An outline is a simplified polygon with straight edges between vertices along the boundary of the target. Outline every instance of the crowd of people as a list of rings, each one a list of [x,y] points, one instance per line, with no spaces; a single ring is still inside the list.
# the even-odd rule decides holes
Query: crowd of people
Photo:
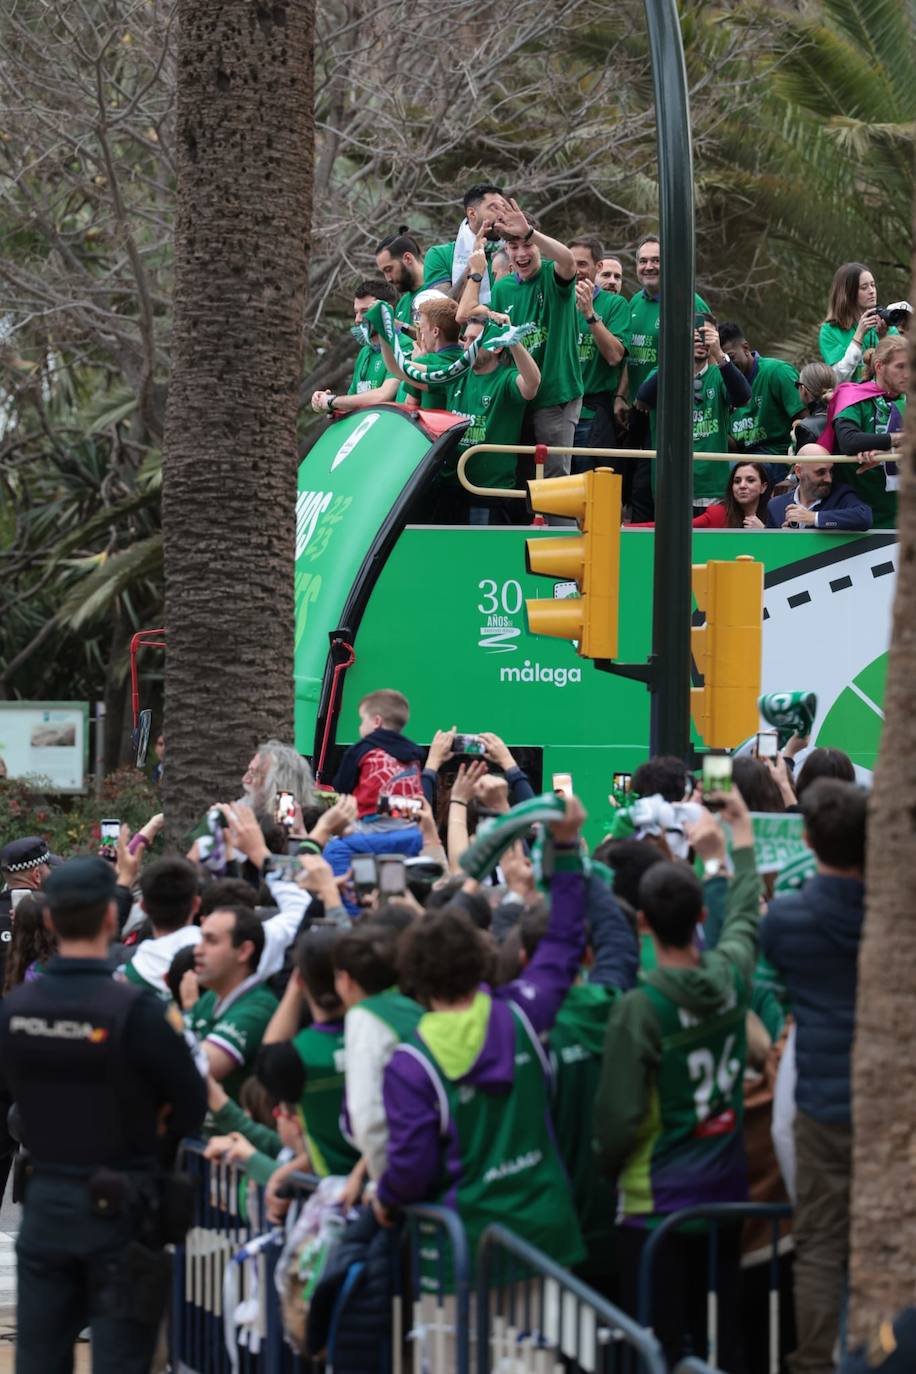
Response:
[[[40,836],[17,836],[0,853],[11,918],[0,1019],[1,1146],[8,1161],[17,1147],[4,1122],[13,1101],[26,1178],[26,1218],[20,1238],[20,1371],[64,1369],[67,1346],[87,1320],[118,1370],[148,1369],[161,1310],[157,1242],[136,1230],[145,1180],[182,1135],[204,1133],[210,1159],[234,1162],[265,1186],[270,1218],[282,1222],[288,1176],[300,1170],[339,1179],[338,1206],[351,1225],[387,1230],[411,1203],[436,1201],[458,1212],[473,1245],[486,1224],[499,1220],[635,1315],[637,1265],[648,1236],[664,1216],[691,1205],[784,1197],[769,1127],[777,1072],[783,1173],[794,1211],[796,1374],[832,1372],[845,1288],[850,1168],[850,1059],[864,894],[865,798],[848,757],[794,736],[774,758],[735,757],[732,784],[707,796],[680,759],[650,758],[633,775],[629,793],[614,793],[616,822],[590,853],[581,836],[586,816],[575,796],[550,797],[550,818],[494,848],[511,809],[534,799],[532,783],[500,737],[439,730],[427,750],[408,739],[409,703],[398,691],[378,690],[361,701],[359,740],[341,756],[333,795],[317,792],[305,759],[276,739],[259,745],[235,801],[215,801],[184,850],[158,854],[160,816],[131,836],[126,825],[110,857],[52,856]],[[653,1324],[669,1359],[706,1350],[705,1234],[690,1231],[671,1238],[655,1276]],[[742,1234],[737,1224],[720,1235],[718,1367],[734,1374],[760,1369],[761,1347],[741,1298]],[[751,811],[801,811],[813,875],[796,891],[778,896],[756,870]],[[342,1338],[333,1367],[368,1374],[365,1346],[350,1361]],[[120,1310],[111,1294],[142,1281],[147,1302]],[[735,479],[730,498],[746,509],[747,490]]]
[[[518,502],[501,496],[532,471],[508,454],[476,455],[467,465],[467,479],[493,494],[473,495],[458,481],[457,464],[463,450],[478,444],[542,444],[570,449],[607,448],[655,450],[662,253],[657,235],[647,235],[635,248],[636,291],[627,299],[623,256],[609,254],[599,238],[586,233],[566,243],[551,238],[500,187],[484,183],[468,189],[455,239],[425,249],[406,226],[379,242],[375,256],[378,275],[354,286],[354,323],[367,329],[347,395],[316,391],[312,409],[337,417],[383,402],[450,411],[468,421],[454,459],[440,474],[424,519],[436,523],[508,524],[518,521]],[[693,440],[695,524],[708,527],[861,530],[895,525],[898,476],[894,455],[899,448],[909,371],[906,336],[913,310],[905,300],[880,307],[874,275],[865,264],[850,261],[835,271],[819,339],[820,357],[797,368],[782,359],[761,356],[739,323],[716,319],[703,297],[695,296]],[[655,465],[650,459],[616,458],[609,464],[623,475],[624,517],[638,525],[654,520]],[[546,477],[587,470],[609,460],[574,453],[547,455]],[[385,333],[363,324],[379,301],[392,311],[400,360]],[[417,371],[449,371],[444,381],[427,382],[403,371],[405,356]],[[735,470],[702,454],[755,455]],[[498,344],[502,328],[532,326],[525,339]],[[469,345],[484,343],[465,369],[456,365]],[[802,482],[802,474],[813,467],[819,475]],[[835,464],[840,455],[859,462]]]

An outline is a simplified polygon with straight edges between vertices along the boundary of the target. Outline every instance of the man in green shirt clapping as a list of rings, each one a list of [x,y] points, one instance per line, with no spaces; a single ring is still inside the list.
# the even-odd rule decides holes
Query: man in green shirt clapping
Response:
[[[576,269],[573,253],[566,246],[538,231],[514,200],[509,200],[493,224],[503,237],[513,271],[499,280],[493,288],[491,313],[479,304],[479,273],[470,273],[459,307],[459,323],[486,312],[513,324],[534,323],[537,331],[526,340],[526,347],[541,371],[541,384],[529,411],[535,442],[572,449],[583,393],[578,347],[578,320],[575,291]],[[549,478],[570,473],[570,454],[548,454],[544,475]],[[572,524],[567,518],[550,516],[549,523]]]

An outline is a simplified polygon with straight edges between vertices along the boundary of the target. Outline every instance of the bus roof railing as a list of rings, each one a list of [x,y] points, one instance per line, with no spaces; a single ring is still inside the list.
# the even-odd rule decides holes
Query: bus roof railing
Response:
[[[604,457],[610,459],[656,459],[656,450],[535,445],[511,445],[482,443],[470,447],[461,454],[457,467],[459,483],[472,494],[477,496],[516,499],[525,499],[527,493],[523,490],[480,487],[471,482],[466,473],[466,465],[470,459],[482,453],[531,455],[537,457],[536,469],[540,469],[544,458],[549,455],[574,454],[583,457]],[[790,466],[796,463],[819,463],[825,461],[844,463],[861,463],[861,455],[812,455],[807,457],[773,454],[713,453],[694,451],[693,458],[700,461],[726,462],[736,464],[756,462],[767,463],[784,463]],[[892,456],[893,451],[888,450],[888,461],[895,461]]]

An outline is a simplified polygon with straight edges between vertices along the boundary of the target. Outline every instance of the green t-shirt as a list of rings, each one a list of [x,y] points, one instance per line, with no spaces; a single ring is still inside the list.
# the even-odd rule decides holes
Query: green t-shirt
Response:
[[[437,287],[447,292],[451,290],[454,264],[455,240],[446,243],[434,245],[427,249],[424,259],[424,289]],[[483,245],[488,264],[501,244],[497,241],[489,240]]]
[[[394,309],[394,316],[397,321],[409,325],[413,325],[412,312],[413,302],[415,297],[423,287],[408,291],[401,295]],[[403,335],[402,341],[410,342]]]
[[[344,1104],[344,1075],[345,1061],[343,1023],[313,1025],[298,1032],[291,1043],[306,1069],[305,1083],[299,1106],[313,1171],[320,1176],[348,1174],[358,1161],[359,1154],[343,1137],[339,1124]]]
[[[642,289],[630,300],[630,339],[627,362],[630,400],[634,399],[638,388],[658,365],[658,340],[660,320],[660,298],[649,298]],[[695,313],[710,313],[709,307],[697,293],[694,299]]]
[[[450,242],[434,245],[428,248],[424,256],[424,274],[423,285],[424,289],[447,283],[450,290],[454,257],[455,244],[454,240]]]
[[[352,380],[347,395],[360,394],[379,388],[389,377],[380,350],[364,344],[356,358]]]
[[[591,329],[585,322],[585,318],[578,313],[578,347],[583,389],[585,397],[599,393],[616,392],[619,383],[623,362],[611,366],[602,356]],[[630,303],[621,295],[601,290],[594,296],[593,311],[615,337],[627,348],[630,340]],[[579,417],[584,420],[594,416],[595,410],[584,403]]]
[[[896,527],[898,498],[896,489],[888,489],[886,472],[883,465],[857,475],[855,464],[844,464],[834,469],[836,481],[846,481],[873,511],[873,528],[892,528]],[[899,402],[891,403],[881,396],[866,399],[839,412],[835,419],[841,417],[854,423],[860,431],[877,434],[887,434],[892,404],[902,408]],[[894,461],[894,455],[888,450],[887,461]]]
[[[431,386],[425,391],[403,381],[398,390],[396,400],[402,403],[408,396],[418,401],[424,409],[448,409],[448,385]],[[445,368],[462,355],[463,349],[458,343],[447,345],[436,352],[425,354],[410,358],[413,363],[422,364],[430,368]]]
[[[255,1058],[268,1025],[278,1005],[276,996],[263,983],[254,983],[236,995],[231,995],[218,1007],[215,991],[205,991],[187,1014],[188,1026],[200,1042],[209,1041],[235,1061],[237,1065],[221,1082],[228,1095],[237,1101],[242,1084],[252,1071]]]
[[[517,386],[518,369],[500,364],[495,370],[480,374],[471,369],[450,386],[448,410],[471,419],[471,423],[461,438],[455,460],[456,465],[462,450],[481,443],[518,444],[526,403]],[[512,454],[479,455],[468,464],[467,476],[477,485],[512,490],[515,482],[516,456]],[[457,483],[456,466],[451,466],[450,471],[442,473],[444,479]]]
[[[525,346],[540,368],[541,382],[537,395],[531,405],[534,410],[564,404],[581,396],[583,391],[578,349],[578,317],[575,294],[575,278],[562,284],[557,278],[552,260],[544,259],[538,272],[528,281],[519,281],[514,273],[502,278],[494,285],[490,306],[494,310],[509,314],[512,324],[534,323],[537,331],[524,340]]]
[[[857,326],[854,325],[845,330],[836,324],[826,321],[821,326],[819,336],[819,346],[822,360],[832,366],[843,358],[854,335]],[[867,331],[863,337],[862,349],[863,353],[868,349],[876,347],[880,340],[876,330],[872,329]],[[847,380],[855,381],[862,380],[864,370],[861,365]],[[887,332],[894,335],[898,332],[895,328],[890,328]]]
[[[695,452],[708,452],[723,453],[727,451],[731,408],[727,390],[719,366],[707,364],[703,373],[694,377],[693,410],[693,447]],[[728,476],[728,465],[723,462],[705,462],[694,460],[693,475],[693,495],[695,503],[706,504],[712,499],[722,500]],[[649,414],[651,447],[656,448],[657,409],[653,408]],[[656,465],[652,464],[652,484],[654,492]]]
[[[779,359],[758,356],[756,372],[752,381],[752,395],[748,405],[731,411],[731,436],[745,451],[769,454],[787,454],[791,437],[791,420],[805,410],[797,388],[798,373],[792,365]]]

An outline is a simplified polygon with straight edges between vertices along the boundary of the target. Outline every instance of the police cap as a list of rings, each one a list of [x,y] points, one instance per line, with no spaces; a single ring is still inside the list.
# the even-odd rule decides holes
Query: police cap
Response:
[[[47,844],[40,836],[28,836],[10,842],[0,850],[0,869],[14,873],[23,872],[49,862],[50,853]]]
[[[108,861],[96,856],[83,856],[70,859],[52,870],[44,885],[44,895],[51,909],[61,909],[87,906],[114,899],[116,881],[114,868]]]

